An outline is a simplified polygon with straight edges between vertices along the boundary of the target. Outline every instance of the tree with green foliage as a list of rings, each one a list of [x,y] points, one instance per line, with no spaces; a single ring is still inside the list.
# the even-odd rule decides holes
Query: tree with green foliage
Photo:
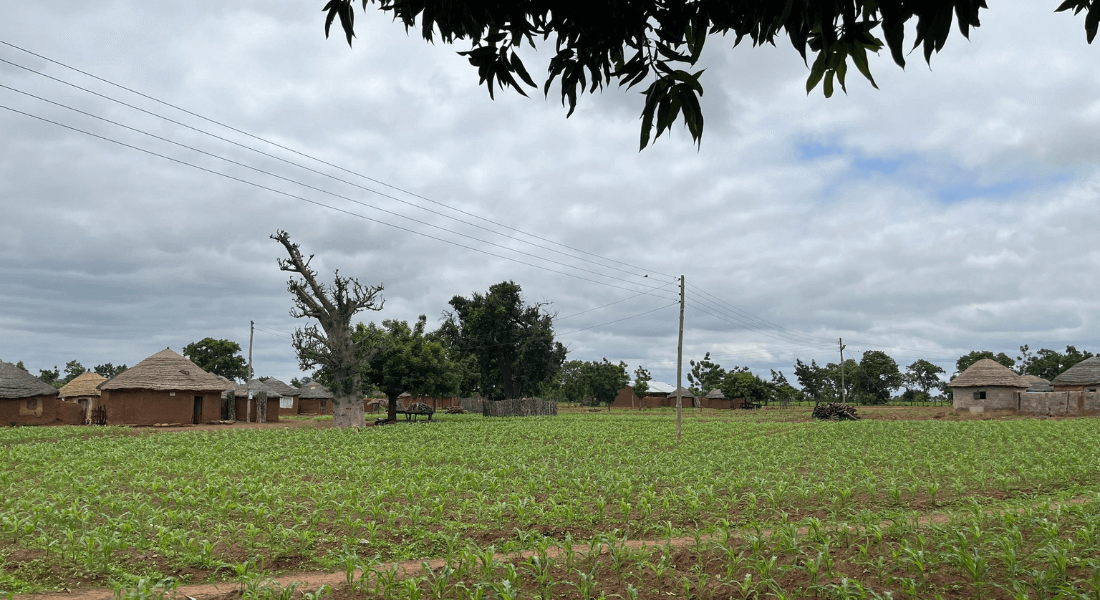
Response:
[[[791,385],[782,371],[770,370],[771,374],[771,380],[769,383],[771,390],[771,395],[777,402],[788,402],[799,399],[799,392]]]
[[[991,351],[986,350],[982,351],[973,351],[960,357],[956,363],[956,372],[960,374],[979,360],[988,358],[997,362],[1010,369],[1015,365],[1015,360],[1008,356],[1003,352],[995,354]]]
[[[493,400],[533,396],[551,382],[564,363],[567,351],[561,343],[554,340],[553,317],[545,311],[543,303],[525,303],[519,285],[510,280],[492,285],[486,294],[474,293],[469,298],[455,295],[450,301],[451,311],[445,311],[440,333],[457,352],[474,357],[477,367],[477,392]]]
[[[796,359],[796,364],[794,368],[794,374],[800,385],[804,394],[808,396],[816,402],[823,400],[823,393],[828,386],[828,374],[825,368],[816,365],[816,361],[812,360],[809,365],[803,363],[800,359]]]
[[[940,382],[938,375],[945,373],[944,369],[924,359],[919,359],[906,367],[906,371],[903,377],[904,383],[908,388],[906,394],[903,394],[903,399],[911,402],[918,401],[927,401],[930,396],[930,390],[938,386]]]
[[[56,388],[62,387],[65,383],[60,383],[61,372],[56,365],[52,370],[46,369],[40,369],[38,377],[44,382]]]
[[[772,389],[768,383],[753,373],[746,367],[735,367],[728,371],[718,387],[727,399],[733,400],[739,398],[758,403],[766,402],[770,397]]]
[[[706,352],[704,358],[697,362],[693,360],[689,360],[690,370],[687,374],[689,385],[688,389],[693,395],[698,396],[704,395],[715,389],[719,388],[726,375],[726,370],[710,360],[710,353]]]
[[[64,376],[63,380],[65,384],[70,382],[77,377],[87,371],[87,370],[79,361],[73,360],[68,362],[67,361],[64,371]]]
[[[634,382],[632,388],[634,394],[640,398],[643,398],[647,396],[649,392],[649,382],[652,381],[652,377],[649,371],[640,365],[634,370]]]
[[[117,367],[110,363],[106,363],[104,364],[96,365],[93,369],[94,372],[107,379],[112,379],[128,369],[127,365],[123,364]]]
[[[196,342],[189,344],[183,348],[183,355],[207,372],[224,377],[232,381],[245,382],[249,376],[247,362],[241,354],[241,348],[239,344],[229,340],[208,337]]]
[[[426,315],[421,315],[411,328],[408,322],[391,319],[384,320],[380,326],[372,322],[368,325],[358,324],[353,334],[354,343],[371,350],[361,366],[361,380],[365,383],[372,385],[386,395],[388,402],[388,418],[391,422],[396,420],[397,398],[406,391],[413,396],[446,396],[454,393],[457,383],[454,371],[447,358],[443,344],[426,333]]]
[[[1020,347],[1021,352],[1020,361],[1017,372],[1022,375],[1034,375],[1050,381],[1076,364],[1095,355],[1088,351],[1079,351],[1072,345],[1067,345],[1065,353],[1060,353],[1054,350],[1044,348],[1034,353],[1030,351],[1029,346],[1025,344]]]
[[[296,377],[291,379],[290,383],[289,383],[292,387],[299,388],[313,381],[313,378],[309,376],[304,376],[300,379]]]
[[[838,0],[829,2],[766,0],[734,2],[663,2],[656,0],[566,3],[547,0],[480,1],[427,3],[378,0],[378,8],[409,29],[418,29],[427,42],[469,41],[469,50],[460,52],[476,69],[491,98],[496,88],[510,87],[526,97],[524,87],[539,88],[517,52],[525,43],[535,50],[539,43],[554,44],[542,92],[547,95],[558,80],[562,102],[572,115],[579,96],[614,84],[631,88],[646,83],[641,120],[640,148],[646,148],[656,127],[657,138],[681,118],[695,142],[700,143],[704,121],[700,103],[703,69],[696,69],[708,36],[733,36],[735,46],[747,38],[754,46],[773,45],[785,37],[808,65],[807,93],[822,83],[825,97],[831,97],[837,85],[845,91],[849,64],[875,88],[868,56],[887,48],[897,66],[906,66],[906,31],[914,31],[913,49],[921,46],[924,60],[930,65],[932,53],[943,49],[955,21],[961,34],[968,39],[971,29],[979,26],[980,10],[986,8],[986,0],[940,0],[929,2],[906,0]],[[326,37],[337,18],[350,45],[354,36],[354,0],[326,0],[324,30]],[[1086,41],[1093,42],[1100,19],[1100,3],[1092,0],[1064,0],[1055,11],[1085,12]],[[364,12],[369,0],[361,0]]]
[[[824,375],[823,397],[832,401],[846,401],[852,403],[867,403],[859,384],[859,380],[861,376],[859,363],[848,357],[843,363],[843,370],[840,364],[830,363],[823,367]]]
[[[882,351],[872,350],[864,352],[860,360],[856,386],[865,402],[869,404],[888,404],[895,390],[902,386],[904,379],[894,359]]]
[[[26,372],[29,372],[22,361],[21,360],[17,362],[15,366],[20,369]]]

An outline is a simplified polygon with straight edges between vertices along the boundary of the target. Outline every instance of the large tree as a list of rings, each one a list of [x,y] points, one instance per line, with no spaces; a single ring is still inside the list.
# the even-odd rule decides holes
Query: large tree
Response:
[[[224,377],[232,381],[246,381],[249,375],[247,361],[241,354],[241,347],[238,343],[228,340],[208,337],[196,342],[189,344],[183,348],[183,354],[189,359],[205,371]]]
[[[773,390],[769,384],[758,376],[754,374],[746,367],[739,368],[735,367],[726,373],[719,386],[725,397],[731,400],[741,398],[754,402],[763,402],[770,398]]]
[[[294,307],[290,314],[296,318],[311,318],[317,320],[320,326],[311,325],[294,330],[293,343],[301,368],[305,370],[317,367],[324,373],[334,396],[333,426],[341,428],[364,426],[364,409],[361,399],[361,364],[375,350],[353,340],[351,321],[355,314],[363,310],[382,310],[384,303],[381,294],[383,286],[362,286],[357,279],[341,276],[336,270],[332,286],[319,282],[317,273],[309,266],[314,255],[304,258],[298,244],[292,243],[287,232],[281,230],[270,237],[281,244],[288,254],[289,259],[276,259],[280,270],[299,275],[301,280],[292,276],[288,281],[288,291],[293,295]]]
[[[445,347],[425,333],[426,317],[422,314],[412,327],[405,321],[384,320],[380,327],[373,322],[368,325],[358,324],[352,339],[363,347],[373,349],[362,363],[362,380],[376,387],[386,395],[388,400],[388,419],[395,422],[397,399],[405,391],[413,395],[445,396],[453,393],[457,388],[456,374],[447,359]]]
[[[986,0],[745,0],[737,2],[706,0],[668,2],[660,0],[567,2],[540,0],[441,2],[378,0],[377,6],[410,29],[418,28],[425,41],[469,42],[471,48],[463,52],[493,97],[495,88],[511,87],[525,96],[524,86],[538,88],[516,51],[525,43],[534,48],[553,39],[552,55],[541,91],[547,95],[555,81],[559,81],[562,101],[573,113],[579,95],[612,85],[632,87],[646,83],[639,147],[646,148],[655,126],[658,137],[681,118],[697,144],[703,131],[701,70],[695,69],[709,35],[734,36],[734,46],[746,38],[755,46],[769,44],[786,37],[808,65],[807,93],[822,82],[825,96],[831,96],[837,84],[844,90],[849,64],[875,87],[867,55],[888,48],[895,63],[905,67],[907,29],[915,34],[912,48],[921,47],[924,60],[930,64],[932,53],[944,48],[954,21],[964,38],[979,25],[980,10],[986,8]],[[349,45],[354,35],[354,0],[326,0],[325,35],[338,17]],[[1055,11],[1085,12],[1086,41],[1093,42],[1100,20],[1100,3],[1093,0],[1064,0]],[[369,0],[361,0],[364,12]]]
[[[815,360],[811,360],[810,364],[803,363],[800,359],[796,359],[796,364],[794,368],[794,374],[800,385],[804,394],[805,394],[817,402],[823,399],[823,393],[828,386],[828,375],[826,369],[817,365]]]
[[[924,359],[920,359],[907,366],[904,376],[904,381],[910,390],[919,390],[923,399],[928,399],[930,390],[937,387],[940,383],[938,375],[944,373],[944,369]]]
[[[1067,345],[1065,353],[1061,353],[1054,350],[1043,348],[1032,354],[1027,344],[1020,347],[1022,356],[1019,357],[1018,373],[1022,375],[1035,375],[1048,380],[1052,380],[1066,370],[1080,362],[1095,355],[1088,351],[1078,351],[1074,345]]]
[[[881,350],[865,351],[859,363],[859,374],[856,380],[857,389],[863,393],[863,397],[868,404],[885,404],[889,402],[894,392],[903,384],[904,380],[894,359]]]
[[[525,303],[520,285],[507,281],[492,285],[486,294],[474,293],[470,298],[455,295],[449,303],[453,310],[444,312],[445,319],[440,332],[457,351],[474,358],[477,366],[477,393],[494,400],[534,395],[557,374],[567,356],[565,346],[554,340],[552,316],[546,312],[542,303]]]

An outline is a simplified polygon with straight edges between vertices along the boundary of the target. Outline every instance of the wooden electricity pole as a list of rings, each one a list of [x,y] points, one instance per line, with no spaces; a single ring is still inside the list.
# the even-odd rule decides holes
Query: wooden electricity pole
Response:
[[[250,382],[253,378],[253,364],[252,359],[253,351],[254,321],[250,321],[249,355],[248,372],[245,385],[247,397],[246,408],[246,422],[251,422],[252,395],[250,387]]]
[[[684,275],[680,276],[680,303],[678,344],[677,355],[677,377],[676,400],[676,433],[677,441],[679,444],[682,433],[682,359],[683,337],[684,311],[685,301]]]
[[[838,343],[840,351],[840,360],[841,382],[842,402],[846,403],[846,387],[844,381],[844,363],[843,352],[845,347],[842,342],[842,338],[838,338]]]

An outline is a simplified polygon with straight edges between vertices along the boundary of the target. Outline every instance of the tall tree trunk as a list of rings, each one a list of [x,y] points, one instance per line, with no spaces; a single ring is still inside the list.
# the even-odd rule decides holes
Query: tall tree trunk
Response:
[[[396,407],[397,401],[397,396],[387,394],[388,403],[387,412],[387,418],[390,423],[396,422],[397,409]]]
[[[365,417],[363,403],[356,395],[339,394],[334,396],[333,401],[333,427],[338,428],[365,427]]]

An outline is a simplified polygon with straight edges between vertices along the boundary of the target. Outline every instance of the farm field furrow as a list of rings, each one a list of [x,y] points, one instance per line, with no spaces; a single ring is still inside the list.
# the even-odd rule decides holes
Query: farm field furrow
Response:
[[[340,593],[394,595],[399,588],[384,566],[392,561],[440,557],[450,561],[447,598],[479,593],[505,598],[502,581],[530,597],[546,597],[548,581],[554,598],[608,595],[731,597],[860,594],[892,592],[917,597],[1015,597],[1010,580],[1033,591],[1069,586],[1086,594],[1089,580],[1100,586],[1097,497],[1100,487],[1100,420],[1032,420],[807,422],[802,413],[764,411],[755,415],[713,413],[685,418],[684,441],[677,446],[669,413],[577,413],[545,418],[495,419],[451,414],[434,423],[351,431],[301,428],[134,434],[128,429],[35,428],[0,430],[0,589],[19,593],[172,577],[185,582],[241,578],[245,574],[364,567],[369,575]],[[535,550],[596,540],[605,550],[581,563],[563,556],[503,564],[475,560],[486,553]],[[699,543],[685,548],[659,544],[644,551],[624,544],[624,540],[662,540],[698,536]],[[406,579],[428,593],[434,573]],[[936,512],[948,515],[943,523],[921,524],[918,517]],[[1079,502],[1051,509],[1049,503],[1078,497]]]

